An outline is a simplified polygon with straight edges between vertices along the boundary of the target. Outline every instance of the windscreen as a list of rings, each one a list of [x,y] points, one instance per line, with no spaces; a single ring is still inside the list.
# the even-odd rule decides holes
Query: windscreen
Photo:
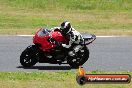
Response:
[[[45,36],[49,35],[49,32],[51,32],[47,29],[43,29],[38,32],[38,36]]]

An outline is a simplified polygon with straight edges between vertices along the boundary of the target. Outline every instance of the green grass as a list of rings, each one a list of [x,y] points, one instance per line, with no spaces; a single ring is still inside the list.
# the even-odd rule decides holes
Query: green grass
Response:
[[[74,28],[81,32],[88,32],[93,33],[97,35],[132,35],[132,0],[0,0],[0,34],[34,34],[35,30],[38,28],[42,27],[46,27],[50,28],[55,26],[59,26],[62,21],[67,20],[71,22]]]
[[[88,88],[86,87],[95,88],[130,88],[132,87],[132,83],[126,84],[87,84],[83,86],[78,85],[76,81],[76,72],[68,71],[70,72],[1,72],[0,75],[0,84],[1,88],[30,88],[28,87],[33,88],[81,88],[79,87]],[[89,74],[111,74],[115,73],[116,74],[120,74],[124,73],[131,74],[132,76],[132,72],[107,72],[97,71],[93,71],[91,72],[86,72]]]
[[[108,1],[104,0],[66,0],[68,1],[62,0],[0,0],[2,1],[7,3],[7,4],[12,6],[16,8],[20,8],[33,9],[40,9],[51,10],[58,9],[62,8],[63,11],[63,9],[70,10],[115,10],[113,11],[122,10],[120,11],[125,10],[130,10],[132,9],[131,4],[132,6],[131,0],[106,0]]]

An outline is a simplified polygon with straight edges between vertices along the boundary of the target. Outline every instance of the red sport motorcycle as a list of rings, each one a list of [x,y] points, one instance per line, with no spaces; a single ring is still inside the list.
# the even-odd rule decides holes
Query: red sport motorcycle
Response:
[[[62,43],[67,44],[69,40],[63,36],[62,35],[60,31],[61,30],[55,30],[53,31],[46,29],[41,28],[38,32],[37,31],[34,37],[33,36],[33,41],[34,45],[31,45],[26,48],[22,53],[20,56],[20,62],[23,67],[30,67],[34,65],[38,62],[40,63],[44,63],[59,64],[69,64],[71,67],[76,68],[83,64],[88,60],[89,56],[89,50],[87,46],[85,46],[93,42],[96,38],[96,36],[92,34],[83,34],[84,42],[79,45],[84,46],[73,56],[69,56],[68,52],[73,50],[73,48],[78,44],[74,44],[74,42],[71,47],[67,49],[67,48],[60,47],[60,43]]]

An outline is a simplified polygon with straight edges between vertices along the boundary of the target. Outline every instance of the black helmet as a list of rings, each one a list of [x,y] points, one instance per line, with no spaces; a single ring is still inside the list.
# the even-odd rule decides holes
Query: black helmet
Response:
[[[71,30],[71,26],[70,22],[66,21],[65,20],[62,24],[61,22],[61,26],[60,29],[64,35],[68,34]]]

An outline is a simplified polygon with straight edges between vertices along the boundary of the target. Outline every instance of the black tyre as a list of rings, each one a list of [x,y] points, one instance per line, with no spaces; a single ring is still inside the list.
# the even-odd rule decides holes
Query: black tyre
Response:
[[[37,57],[37,53],[38,55],[37,50],[35,45],[30,45],[32,46],[29,46],[24,50],[20,56],[20,62],[23,67],[30,67],[34,65],[38,62]]]
[[[68,60],[69,65],[73,68],[77,68],[81,65],[82,65],[88,60],[89,56],[89,50],[86,46],[82,48],[83,49],[78,52],[77,51],[77,55],[73,57],[69,57],[69,62]]]

